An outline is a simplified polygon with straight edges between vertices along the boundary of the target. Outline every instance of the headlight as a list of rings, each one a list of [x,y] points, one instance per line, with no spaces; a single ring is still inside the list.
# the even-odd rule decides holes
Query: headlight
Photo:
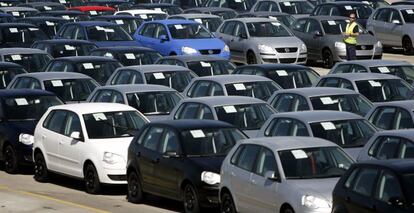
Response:
[[[201,173],[201,180],[206,183],[212,185],[220,183],[220,175],[212,172],[205,171]]]
[[[341,42],[335,42],[335,47],[341,49],[346,49],[346,47],[345,43]]]
[[[379,40],[376,44],[376,47],[382,48],[382,44]]]
[[[310,195],[306,195],[302,196],[302,205],[307,207],[316,209],[319,208],[331,208],[330,204],[326,200]]]
[[[266,45],[260,44],[259,43],[258,48],[261,53],[270,54],[276,54],[275,48],[274,50],[272,47]]]
[[[28,134],[23,133],[19,135],[19,142],[20,142],[26,145],[30,145],[34,143],[34,136],[29,134]]]
[[[121,156],[117,154],[109,152],[104,152],[103,160],[105,163],[112,164],[120,163],[124,162],[124,158]]]
[[[302,51],[300,52],[307,52],[307,48],[305,44],[303,43],[302,42],[301,49]]]
[[[223,49],[224,52],[230,52],[229,46],[227,45],[225,45]]]
[[[193,54],[197,54],[197,50],[193,48],[184,46],[184,47],[181,48],[182,53],[190,55]]]

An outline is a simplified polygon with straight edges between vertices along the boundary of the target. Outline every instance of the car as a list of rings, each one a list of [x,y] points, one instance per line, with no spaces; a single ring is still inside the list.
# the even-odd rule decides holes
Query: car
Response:
[[[13,78],[17,75],[20,74],[27,73],[27,72],[24,68],[24,67],[18,64],[10,62],[0,62],[0,79],[1,77],[0,85],[0,89],[5,89]]]
[[[184,10],[183,14],[184,13],[186,14],[190,13],[194,13],[209,14],[216,15],[224,19],[224,20],[229,19],[235,18],[237,16],[237,12],[234,10],[229,8],[215,7],[203,7],[199,6],[201,7],[196,7]]]
[[[0,13],[0,23],[6,23],[15,22],[16,19],[11,15],[9,14],[4,13]],[[1,5],[1,1],[0,3]]]
[[[345,29],[348,22],[348,18],[337,16],[311,16],[309,17],[297,19],[295,23],[291,26],[293,33],[305,43],[308,51],[308,61],[322,61],[325,68],[331,68],[336,62],[345,61],[346,59],[346,46],[343,41]],[[357,23],[358,29],[360,33],[357,38],[356,53],[356,59],[382,59],[382,43],[366,31],[362,26]]]
[[[205,0],[201,6],[206,7],[215,7],[230,8],[236,11],[238,11],[242,12],[250,10],[250,9],[254,4],[257,1],[255,0],[248,0],[242,1],[236,0],[238,1],[232,0]]]
[[[114,47],[103,47],[95,49],[89,54],[92,56],[103,56],[116,59],[123,65],[126,66],[138,65],[153,64],[160,58],[162,57],[158,52],[152,49],[143,47],[129,46],[116,46]]]
[[[121,10],[123,8],[127,8],[133,5],[133,1],[125,0],[89,0],[82,6],[105,6],[113,8],[117,11]]]
[[[191,82],[186,88],[183,92],[183,96],[190,98],[210,96],[248,96],[260,99],[266,101],[274,92],[282,89],[279,85],[270,79],[262,76],[242,75],[219,75],[215,76],[209,76],[194,78]]]
[[[156,65],[151,65],[129,66],[120,68],[115,71],[107,81],[106,85],[131,84],[154,84],[167,86],[176,90],[181,93],[185,88],[191,81],[192,79],[198,76],[193,72],[187,68],[173,65]]]
[[[135,84],[133,85],[114,85],[98,87],[90,94],[87,100],[89,102],[108,102],[125,104],[133,107],[145,115],[150,121],[163,120],[169,118],[169,114],[182,98],[184,97],[174,89],[162,85],[142,84]]]
[[[0,141],[0,158],[4,163],[4,170],[8,173],[17,173],[22,166],[32,165],[32,155],[33,133],[37,122],[46,110],[51,106],[63,104],[53,93],[45,91],[32,89],[18,89],[6,90],[2,89],[0,92],[1,107],[0,108],[1,117],[0,126],[0,132],[1,136]]]
[[[285,26],[278,21],[267,18],[239,18],[224,21],[223,23],[215,33],[216,37],[220,38],[228,45],[231,53],[231,60],[236,63],[247,64],[278,63],[290,63],[305,64],[307,57],[307,46],[298,38]]]
[[[356,22],[363,26],[364,28],[368,26],[367,24],[367,20],[374,11],[372,7],[365,3],[358,1],[337,1],[333,2],[325,3],[317,5],[311,14],[311,16],[340,16],[348,18],[351,12],[354,12],[356,16]]]
[[[385,0],[366,0],[368,1],[364,1],[362,2],[368,5],[374,9],[379,9],[377,8],[385,7],[390,5],[390,3],[389,3]],[[359,0],[335,0],[338,1],[353,1],[360,2]]]
[[[301,212],[330,213],[332,204],[332,191],[340,176],[344,174],[354,161],[338,146],[323,139],[300,137],[272,137],[268,138],[259,138],[243,140],[232,148],[225,159],[221,168],[220,199],[222,212],[279,212],[284,213]]]
[[[44,68],[49,62],[52,58],[48,53],[42,50],[30,48],[0,48],[0,61],[7,62],[12,62],[20,65],[23,66],[26,71],[30,73],[31,72],[39,72],[43,71]]]
[[[198,22],[207,28],[210,31],[214,33],[223,21],[222,18],[216,15],[207,14],[193,13],[194,14],[188,13],[190,14],[184,14],[172,15],[167,18],[170,19],[175,19],[192,20]]]
[[[40,29],[36,26],[31,24],[23,23],[0,23],[0,48],[19,47],[30,47],[35,41],[48,39],[48,36]]]
[[[227,59],[230,59],[230,52],[228,46],[221,40],[217,38],[201,24],[197,22],[188,20],[160,20],[156,21],[144,22],[133,35],[138,44],[138,45],[154,49],[164,56],[173,55],[208,55],[220,57]]]
[[[115,13],[115,15],[126,15],[138,17],[144,20],[144,21],[148,21],[161,20],[166,19],[168,15],[164,12],[159,10],[139,9],[130,9],[128,10],[122,10]]]
[[[55,37],[57,39],[70,39],[87,40],[92,42],[99,47],[118,46],[137,46],[137,43],[122,27],[115,23],[106,22],[98,21],[82,21],[80,22],[68,23],[62,26]]]
[[[32,24],[36,26],[42,31],[50,38],[53,38],[62,25],[68,22],[69,22],[69,20],[62,18],[58,17],[38,16],[34,16],[36,17],[29,17],[18,19],[17,22],[21,23],[25,23]]]
[[[56,17],[60,17],[73,22],[78,21],[86,21],[90,19],[90,17],[86,14],[80,11],[74,10],[56,10],[54,11],[47,11],[38,13],[39,16],[47,16]]]
[[[359,162],[370,160],[378,160],[399,159],[403,159],[414,158],[414,152],[413,148],[414,142],[414,130],[410,129],[406,129],[404,130],[397,130],[381,131],[376,133],[367,143],[361,151],[358,156],[356,160]]]
[[[269,12],[265,11],[267,12],[251,12],[241,13],[235,18],[240,18],[257,17],[273,19],[278,21],[288,27],[289,27],[293,24],[296,19],[290,14],[285,13],[281,12]]]
[[[0,3],[0,7],[7,7],[16,6],[22,2],[18,0],[1,0]]]
[[[328,74],[347,73],[381,73],[394,75],[399,77],[405,80],[410,84],[414,85],[414,67],[412,64],[405,61],[391,60],[352,60],[354,61],[349,61],[338,63],[330,70]]]
[[[96,16],[92,18],[92,20],[97,21],[101,21],[112,22],[117,24],[121,26],[125,31],[131,35],[136,31],[138,27],[142,24],[144,20],[142,18],[134,16],[128,15],[104,15],[100,16]]]
[[[13,17],[18,18],[23,18],[38,15],[36,14],[40,12],[36,9],[28,7],[17,7],[12,6],[14,7],[0,7],[0,12],[3,13],[11,14]]]
[[[320,78],[319,74],[311,68],[302,65],[290,64],[255,64],[242,66],[237,67],[232,74],[256,75],[260,76],[264,76],[274,81],[284,89],[294,88],[311,87],[315,85]]]
[[[60,3],[54,2],[49,2],[45,1],[47,2],[31,2],[23,3],[16,5],[19,7],[28,7],[36,9],[41,12],[47,11],[58,10],[65,10],[67,9],[66,6]]]
[[[250,12],[281,12],[285,13],[290,14],[294,17],[297,18],[309,16],[309,14],[313,12],[314,7],[309,1],[305,0],[260,0],[255,3],[250,10]]]
[[[412,179],[413,175],[414,161],[410,159],[398,160],[367,161],[354,164],[351,167],[340,179],[333,190],[333,212],[402,212],[413,212],[414,208],[411,204],[412,202]]]
[[[75,10],[80,11],[90,16],[107,15],[113,15],[116,11],[114,8],[105,6],[78,6],[74,7],[71,7],[67,9],[70,10]]]
[[[92,78],[97,81],[100,85],[104,85],[109,78],[116,69],[123,66],[116,60],[107,57],[91,56],[72,56],[68,57],[63,57],[54,59],[50,61],[44,70],[46,72],[75,72],[84,74]]]
[[[188,0],[184,1],[180,0],[160,0],[159,3],[169,4],[173,4],[179,6],[183,9],[194,8],[202,6],[203,0]]]
[[[397,5],[414,5],[414,1],[410,0],[403,0],[399,1],[396,1],[391,3],[391,5],[394,5],[392,6]]]
[[[362,117],[356,114],[348,112],[340,111],[319,110],[317,111],[287,112],[274,114],[267,119],[258,132],[256,137],[290,136],[302,136],[322,138],[332,142],[343,148],[349,155],[355,159],[360,151],[363,147],[377,130],[372,124]]]
[[[181,100],[175,107],[170,114],[170,120],[191,119],[197,119],[218,120],[226,122],[231,124],[242,130],[247,135],[250,137],[255,137],[258,131],[269,117],[276,112],[272,107],[262,100],[250,97],[230,96],[219,96],[217,97],[205,97],[186,99]]]
[[[152,122],[144,126],[131,143],[128,152],[127,170],[128,190],[127,201],[134,203],[141,203],[144,197],[144,193],[152,194],[184,202],[184,212],[200,212],[202,207],[218,207],[218,188],[220,181],[220,167],[228,151],[240,140],[247,138],[242,132],[233,126],[223,122],[207,120],[200,121],[192,120],[177,120],[169,121],[160,121]]]
[[[328,110],[352,112],[361,116],[365,116],[374,106],[369,100],[362,95],[354,91],[348,89],[324,87],[313,87],[309,88],[286,89],[274,92],[272,96],[267,101],[271,106],[279,112],[287,112],[321,110]]]
[[[406,81],[396,76],[386,74],[368,73],[344,73],[342,74],[332,74],[321,77],[319,81],[316,86],[319,87],[336,87],[350,89],[355,91],[363,95],[367,98],[372,102],[385,102],[403,100],[410,99],[413,97],[414,91],[413,87],[409,85]]]
[[[414,128],[414,100],[407,100],[403,101],[396,101],[379,103],[375,104],[367,114],[366,118],[379,129],[387,130],[402,129],[409,129]]]
[[[87,98],[96,87],[100,87],[98,83],[90,77],[80,73],[76,73],[48,72],[40,72],[38,73],[29,73],[16,75],[13,80],[9,84],[7,89],[39,89],[49,91],[53,93],[58,97],[65,103],[81,102],[85,102]]]
[[[414,17],[413,13],[414,7],[413,5],[396,5],[378,9],[367,21],[367,30],[372,34],[376,36],[383,44],[386,48],[395,47],[402,47],[404,54],[410,55],[414,54],[414,49],[413,44],[414,34],[413,25],[414,21]]]
[[[173,4],[157,3],[141,3],[131,6],[132,9],[149,9],[161,11],[165,12],[168,15],[173,15],[180,14],[184,11],[178,6]]]
[[[190,69],[194,72],[200,77],[204,76],[221,75],[231,74],[236,67],[233,63],[228,60],[222,58],[209,56],[202,56],[179,55],[175,56],[166,56],[161,58],[157,60],[156,64],[165,64],[176,65],[186,67]]]
[[[99,48],[93,43],[85,40],[69,39],[53,39],[51,40],[43,40],[34,42],[31,48],[34,48],[43,50],[48,53],[54,58],[64,57],[71,56],[86,56],[90,54],[94,49]]]
[[[126,171],[128,147],[130,144],[136,131],[140,130],[148,121],[142,114],[133,108],[124,104],[108,103],[82,103],[78,104],[72,104],[50,107],[39,121],[34,132],[33,157],[35,166],[34,179],[39,182],[47,182],[50,177],[50,173],[58,173],[67,176],[85,180],[85,192],[92,194],[97,194],[102,192],[102,184],[111,184],[118,185],[127,183],[126,178]]]

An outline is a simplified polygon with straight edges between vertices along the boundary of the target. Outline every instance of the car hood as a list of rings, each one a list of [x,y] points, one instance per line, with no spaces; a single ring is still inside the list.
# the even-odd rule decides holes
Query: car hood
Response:
[[[124,157],[125,161],[126,160],[129,146],[133,138],[134,137],[123,137],[121,138],[98,139],[91,139],[91,141],[100,151],[101,149],[102,154],[105,152],[110,152]]]
[[[35,128],[38,121],[39,120],[28,120],[26,121],[14,121],[10,122],[9,120],[8,125],[12,128],[13,128],[17,131],[21,133],[25,133],[33,135],[34,133]]]
[[[194,164],[200,168],[200,170],[213,172],[219,174],[220,174],[220,171],[222,163],[224,160],[225,156],[210,156],[206,157],[189,157],[188,159],[194,163]]]
[[[170,116],[171,115],[146,115],[147,119],[150,121],[155,121],[168,120]]]
[[[357,38],[357,44],[360,45],[375,45],[378,41],[375,37],[369,34],[360,34]],[[344,37],[343,35],[326,35],[323,39],[325,40],[329,40],[333,42],[339,41],[343,41]]]
[[[322,198],[332,203],[332,193],[335,186],[339,179],[339,177],[337,178],[328,178],[312,179],[292,180],[287,180],[288,183],[293,187],[297,188],[299,192],[300,192],[304,195],[310,195]]]
[[[258,44],[261,44],[266,45],[272,47],[300,47],[301,44],[303,44],[302,40],[294,36],[290,36],[288,37],[255,37],[251,38],[252,41]]]
[[[198,50],[207,49],[223,49],[225,44],[224,42],[216,38],[210,38],[208,39],[174,39],[173,41],[176,45],[181,47],[184,46],[190,47]]]
[[[103,41],[99,42],[93,42],[99,47],[108,47],[125,46],[138,46],[138,43],[135,41]]]

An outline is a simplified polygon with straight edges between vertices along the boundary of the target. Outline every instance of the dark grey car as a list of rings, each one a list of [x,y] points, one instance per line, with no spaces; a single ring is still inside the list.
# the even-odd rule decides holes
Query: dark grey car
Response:
[[[383,130],[406,129],[410,129],[414,128],[414,100],[407,100],[405,101],[399,101],[379,103],[374,106],[366,116],[367,119],[378,128]]]

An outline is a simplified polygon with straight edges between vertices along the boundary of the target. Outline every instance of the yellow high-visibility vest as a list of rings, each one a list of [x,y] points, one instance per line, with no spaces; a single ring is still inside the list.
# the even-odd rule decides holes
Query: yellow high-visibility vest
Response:
[[[353,33],[354,29],[357,25],[356,22],[351,22],[353,23],[348,23],[346,26],[346,34],[349,35],[352,33]],[[353,44],[353,45],[357,44],[357,41],[355,36],[347,36],[344,40],[345,43],[349,44]]]

